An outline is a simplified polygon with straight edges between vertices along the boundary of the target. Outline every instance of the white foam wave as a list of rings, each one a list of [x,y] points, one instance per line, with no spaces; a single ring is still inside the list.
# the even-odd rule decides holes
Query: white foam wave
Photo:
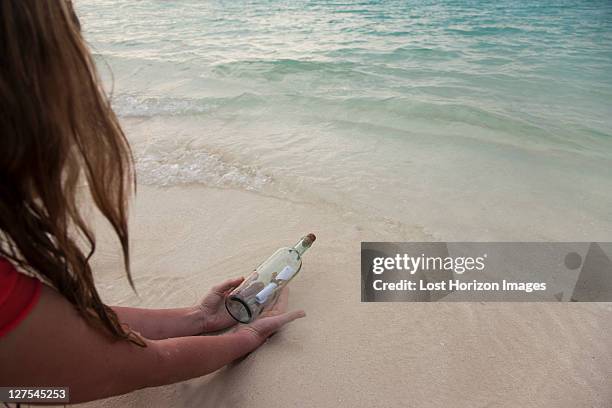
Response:
[[[148,149],[136,157],[136,169],[139,182],[147,185],[168,186],[186,184],[200,184],[217,187],[226,187],[244,189],[252,191],[260,191],[272,181],[271,177],[252,167],[236,163],[230,163],[224,160],[220,154],[211,153],[200,149],[193,150],[188,146],[169,149]]]
[[[208,101],[183,98],[175,98],[165,97],[161,98],[153,97],[147,97],[125,94],[114,96],[112,102],[113,109],[119,116],[130,117],[151,117],[159,115],[175,116],[178,115],[204,113],[212,110],[219,105],[213,100]]]

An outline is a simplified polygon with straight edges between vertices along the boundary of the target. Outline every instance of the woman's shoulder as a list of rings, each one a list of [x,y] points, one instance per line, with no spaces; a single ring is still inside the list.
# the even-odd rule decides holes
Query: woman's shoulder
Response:
[[[36,303],[40,295],[41,285],[40,281],[32,277],[26,275],[18,271],[9,261],[4,258],[0,257],[0,337],[6,334],[20,323],[25,318]]]

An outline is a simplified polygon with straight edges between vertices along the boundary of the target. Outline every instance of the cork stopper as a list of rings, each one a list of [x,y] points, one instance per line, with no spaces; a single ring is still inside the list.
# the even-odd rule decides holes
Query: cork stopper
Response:
[[[303,245],[306,247],[310,247],[312,244],[316,239],[316,238],[315,234],[311,233],[308,233],[303,239]]]

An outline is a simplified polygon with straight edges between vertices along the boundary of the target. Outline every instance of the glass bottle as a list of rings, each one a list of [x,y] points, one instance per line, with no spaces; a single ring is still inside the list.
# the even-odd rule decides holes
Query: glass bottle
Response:
[[[240,285],[226,296],[225,305],[230,315],[239,322],[248,323],[254,320],[268,306],[274,303],[282,288],[288,284],[297,274],[301,268],[303,255],[316,239],[315,235],[311,233],[302,238],[295,246],[280,248],[250,274]]]

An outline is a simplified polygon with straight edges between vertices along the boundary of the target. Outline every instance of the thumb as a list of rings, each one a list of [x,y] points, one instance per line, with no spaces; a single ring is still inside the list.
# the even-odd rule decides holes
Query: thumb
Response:
[[[214,293],[220,296],[224,296],[226,292],[236,287],[241,284],[244,279],[244,277],[236,277],[238,278],[234,278],[228,279],[224,281],[217,285],[213,286],[212,291]]]

